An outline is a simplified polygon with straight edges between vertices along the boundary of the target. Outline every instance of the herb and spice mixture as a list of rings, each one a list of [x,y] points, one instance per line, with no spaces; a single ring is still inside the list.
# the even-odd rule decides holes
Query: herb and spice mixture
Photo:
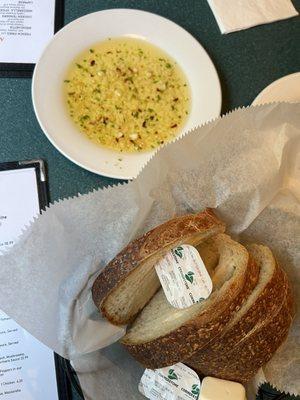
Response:
[[[160,49],[141,40],[128,38],[117,38],[104,41],[92,47],[83,53],[72,63],[64,82],[64,89],[68,110],[72,119],[82,132],[88,136],[92,141],[109,148],[122,152],[131,152],[151,150],[173,139],[183,127],[189,113],[190,105],[190,95],[188,83],[186,78],[176,62]]]

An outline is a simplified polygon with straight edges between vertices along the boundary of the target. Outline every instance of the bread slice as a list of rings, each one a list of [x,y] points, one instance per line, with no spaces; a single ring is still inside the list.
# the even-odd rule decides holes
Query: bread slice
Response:
[[[147,306],[143,309],[122,341],[130,353],[147,368],[159,368],[177,363],[190,357],[206,345],[221,333],[235,311],[240,308],[245,299],[250,295],[257,282],[259,271],[257,266],[249,257],[247,250],[241,245],[222,233],[209,240],[208,248],[215,247],[218,260],[216,268],[212,271],[213,291],[209,298],[184,310],[176,309],[169,304],[162,289],[154,296]],[[210,259],[210,265],[214,264],[215,260],[210,256],[211,252],[207,251],[203,258]],[[202,251],[200,245],[199,250],[201,255]]]
[[[258,369],[267,363],[286,338],[294,316],[294,303],[290,285],[285,278],[286,287],[286,291],[283,296],[283,301],[274,314],[268,315],[263,323],[259,324],[225,357],[221,356],[216,362],[195,364],[191,365],[188,363],[198,374],[202,374],[239,382],[243,384],[247,383],[254,376]]]
[[[260,275],[257,285],[242,307],[233,317],[226,327],[223,334],[216,341],[212,341],[206,348],[191,357],[186,363],[199,373],[244,383],[251,379],[259,368],[267,362],[285,338],[292,320],[293,310],[293,300],[290,287],[285,273],[277,264],[271,252],[267,247],[259,245],[252,245],[248,247],[250,253],[260,268]]]
[[[210,343],[190,360],[191,365],[205,363],[213,364],[214,361],[218,362],[221,354],[228,354],[256,325],[265,320],[266,316],[274,313],[282,303],[282,296],[285,290],[285,285],[284,274],[281,268],[279,268],[270,249],[266,246],[254,244],[246,247],[260,269],[258,282],[256,286],[241,308],[234,315],[223,331],[221,336],[216,340]]]
[[[92,289],[93,299],[97,307],[108,320],[116,325],[125,325],[132,321],[143,307],[147,304],[160,287],[160,283],[155,271],[154,266],[160,258],[166,254],[170,249],[184,243],[185,244],[196,245],[212,236],[225,231],[225,225],[215,215],[210,209],[208,209],[198,214],[191,214],[178,217],[171,220],[155,228],[132,242],[114,258],[100,274],[95,281]]]

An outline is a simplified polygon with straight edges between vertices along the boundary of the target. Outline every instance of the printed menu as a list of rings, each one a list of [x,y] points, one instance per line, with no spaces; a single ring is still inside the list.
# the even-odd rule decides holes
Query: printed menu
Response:
[[[57,400],[58,398],[54,356],[53,352],[27,332],[0,309],[0,400]],[[0,258],[3,251],[7,251],[16,241],[25,225],[39,213],[39,203],[35,168],[25,168],[16,170],[0,171]]]
[[[0,0],[0,62],[5,63],[36,63],[46,45],[54,33],[55,9],[55,0]]]

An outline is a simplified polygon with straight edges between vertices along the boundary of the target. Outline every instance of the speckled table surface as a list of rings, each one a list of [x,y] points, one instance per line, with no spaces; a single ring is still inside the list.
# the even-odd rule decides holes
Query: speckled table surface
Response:
[[[299,18],[294,18],[226,35],[221,35],[215,20],[206,0],[96,0],[65,0],[65,24],[85,14],[99,10],[119,7],[124,8],[135,8],[157,13],[174,21],[190,32],[205,48],[214,62],[221,81],[223,94],[223,103],[222,112],[225,113],[237,107],[249,105],[260,91],[273,81],[283,76],[300,70],[300,54],[299,50],[300,34],[300,27]],[[58,152],[47,139],[40,128],[34,114],[31,99],[31,79],[0,79],[0,162],[14,160],[37,158],[42,158],[46,160],[48,165],[49,187],[51,200],[86,192],[118,181],[90,173],[72,163]],[[300,0],[293,0],[295,7],[300,11]]]

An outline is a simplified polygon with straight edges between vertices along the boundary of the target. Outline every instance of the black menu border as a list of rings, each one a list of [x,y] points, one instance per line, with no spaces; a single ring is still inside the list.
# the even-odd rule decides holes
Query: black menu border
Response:
[[[0,63],[0,77],[9,78],[31,78],[34,70],[35,64],[17,63]],[[64,23],[64,0],[55,0],[55,13],[54,30],[54,34],[58,31],[63,27]]]

